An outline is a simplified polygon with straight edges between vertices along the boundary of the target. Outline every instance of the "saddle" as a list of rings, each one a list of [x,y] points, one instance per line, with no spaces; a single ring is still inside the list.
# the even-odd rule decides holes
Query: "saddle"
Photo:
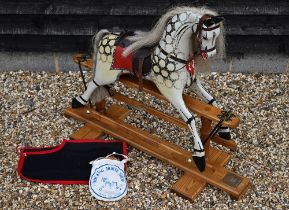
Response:
[[[132,71],[134,75],[138,78],[139,82],[139,90],[142,91],[143,87],[143,77],[147,76],[151,71],[152,65],[151,55],[153,50],[155,46],[150,46],[152,47],[145,47],[141,48],[132,54]],[[133,36],[135,32],[125,32],[121,34],[116,42],[116,46],[120,47],[125,48],[132,43],[132,42],[127,39],[128,36]]]

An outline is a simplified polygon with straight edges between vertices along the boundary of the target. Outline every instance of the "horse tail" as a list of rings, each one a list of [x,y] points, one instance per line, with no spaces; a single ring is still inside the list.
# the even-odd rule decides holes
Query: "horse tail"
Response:
[[[109,32],[107,29],[103,29],[101,30],[94,35],[92,39],[93,51],[93,73],[95,72],[96,64],[97,59],[98,45],[100,41],[103,37],[105,35]],[[94,78],[94,75],[93,76]]]

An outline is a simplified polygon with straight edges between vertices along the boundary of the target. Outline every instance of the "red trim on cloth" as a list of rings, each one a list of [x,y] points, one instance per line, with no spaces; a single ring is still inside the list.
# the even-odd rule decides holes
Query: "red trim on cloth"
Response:
[[[127,156],[128,154],[127,150],[127,146],[125,142],[123,142],[123,155]],[[124,165],[124,169],[126,172],[127,168],[127,163],[125,163]]]
[[[25,177],[22,173],[22,169],[24,162],[25,158],[27,155],[31,155],[48,154],[53,153],[62,149],[66,143],[66,142],[73,143],[88,143],[92,142],[105,143],[122,142],[123,146],[123,154],[127,156],[127,146],[125,142],[118,140],[105,140],[101,139],[97,140],[69,140],[63,139],[62,143],[56,146],[37,148],[35,147],[31,147],[21,148],[20,157],[18,164],[18,168],[17,170],[19,177],[28,181],[41,183],[48,184],[88,184],[90,180],[77,180],[73,181],[73,180],[69,181],[65,180],[45,180],[31,179],[27,177]],[[40,150],[42,149],[46,149],[48,150],[40,151],[34,151],[36,150]],[[26,150],[35,150],[29,152]],[[125,171],[127,166],[125,162]]]
[[[125,49],[119,46],[117,46],[114,52],[113,62],[111,68],[113,69],[120,70],[125,69],[131,71],[132,71],[133,67],[132,66],[132,61],[133,57],[132,54],[127,55],[129,56],[124,57],[122,54]]]

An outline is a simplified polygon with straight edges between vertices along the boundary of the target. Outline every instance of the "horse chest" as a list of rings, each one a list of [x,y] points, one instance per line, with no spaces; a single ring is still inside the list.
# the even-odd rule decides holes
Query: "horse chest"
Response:
[[[186,70],[185,69],[185,65],[183,64],[178,63],[166,56],[165,56],[161,53],[158,54],[154,53],[152,57],[153,62],[152,69],[152,77],[154,81],[161,85],[165,85],[167,88],[171,88],[182,89],[184,86],[189,85],[190,81],[190,76]],[[159,52],[157,48],[155,52]]]

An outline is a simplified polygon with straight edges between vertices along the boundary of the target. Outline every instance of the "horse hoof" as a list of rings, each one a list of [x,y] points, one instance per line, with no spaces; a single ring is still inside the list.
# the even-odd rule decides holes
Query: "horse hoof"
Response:
[[[80,108],[85,106],[79,102],[76,98],[73,98],[72,103],[72,108]]]
[[[222,138],[226,140],[231,140],[231,137],[230,132],[221,132],[217,134]]]
[[[196,165],[200,172],[203,172],[205,169],[205,165],[206,165],[205,161],[205,157],[203,156],[204,157],[192,156],[193,159]]]

